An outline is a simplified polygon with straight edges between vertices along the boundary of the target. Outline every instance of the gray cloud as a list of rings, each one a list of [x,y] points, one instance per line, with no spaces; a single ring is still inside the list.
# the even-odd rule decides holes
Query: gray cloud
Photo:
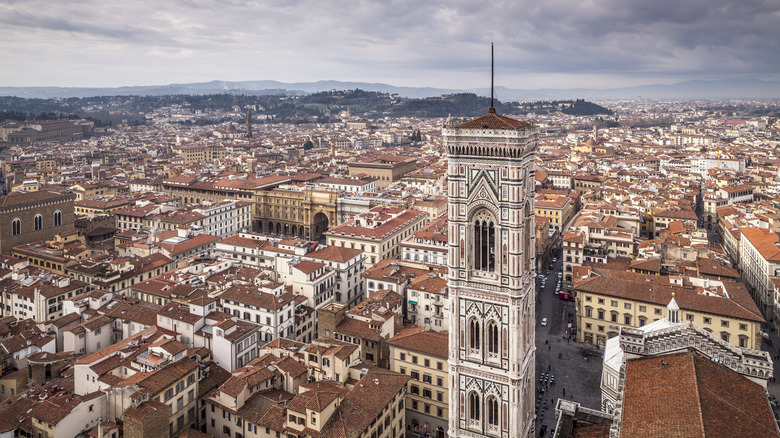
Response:
[[[195,0],[117,2],[91,0],[59,2],[0,0],[0,56],[7,61],[0,65],[0,85],[124,85],[181,82],[216,79],[233,80],[272,79],[290,81],[328,79],[390,82],[399,85],[467,87],[483,86],[491,39],[496,42],[498,72],[512,87],[603,86],[619,82],[630,84],[703,78],[754,77],[777,79],[780,69],[780,2],[755,0],[652,0],[568,0],[475,2],[459,0],[357,0],[349,2],[324,2],[320,0],[215,1]]]

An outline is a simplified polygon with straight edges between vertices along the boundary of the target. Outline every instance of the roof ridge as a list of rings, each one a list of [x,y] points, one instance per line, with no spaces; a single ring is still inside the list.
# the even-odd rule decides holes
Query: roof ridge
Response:
[[[704,425],[703,411],[702,406],[701,396],[701,392],[699,388],[698,373],[697,365],[694,354],[688,349],[688,358],[692,361],[693,375],[693,380],[694,390],[697,395],[695,399],[697,406],[699,424],[702,432],[703,433],[707,432]]]

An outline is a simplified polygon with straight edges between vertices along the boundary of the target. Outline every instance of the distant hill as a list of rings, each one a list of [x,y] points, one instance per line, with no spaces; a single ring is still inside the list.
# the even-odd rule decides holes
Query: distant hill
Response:
[[[300,96],[278,95],[207,94],[153,96],[101,96],[81,98],[76,97],[49,99],[0,96],[0,121],[66,117],[88,117],[103,123],[116,123],[126,118],[129,123],[142,123],[146,114],[158,108],[185,105],[189,110],[212,114],[217,110],[234,115],[224,115],[219,119],[199,119],[199,123],[214,123],[222,121],[241,121],[235,114],[235,109],[240,108],[242,118],[244,108],[253,107],[255,114],[267,116],[269,120],[294,123],[317,122],[334,122],[340,120],[344,111],[348,111],[353,115],[373,120],[388,117],[475,117],[484,115],[491,104],[489,98],[470,93],[457,93],[424,98],[405,98],[392,94],[356,89],[313,93]],[[493,105],[500,114],[546,114],[558,112],[574,115],[611,115],[612,111],[595,103],[579,100],[545,101],[527,103],[509,102],[496,100]]]
[[[208,94],[224,94],[272,95],[277,94],[302,95],[333,90],[351,90],[358,89],[393,94],[403,97],[418,98],[437,97],[443,94],[472,93],[487,97],[490,93],[489,87],[463,90],[423,87],[399,87],[381,83],[347,82],[327,80],[312,82],[287,83],[269,80],[236,82],[214,81],[200,83],[174,84],[155,86],[134,86],[110,88],[46,87],[0,87],[0,96],[15,96],[29,98],[55,98],[134,95],[149,96]],[[496,96],[504,101],[525,101],[573,99],[632,99],[638,97],[654,99],[775,99],[780,98],[780,81],[764,81],[752,79],[710,81],[696,80],[670,84],[658,84],[632,87],[601,89],[519,89],[500,87],[495,88]]]

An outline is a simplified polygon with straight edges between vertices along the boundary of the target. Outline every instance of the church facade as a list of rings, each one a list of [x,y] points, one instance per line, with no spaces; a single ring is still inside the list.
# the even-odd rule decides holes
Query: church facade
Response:
[[[491,108],[487,115],[459,124],[447,124],[442,131],[448,154],[449,225],[448,284],[450,293],[449,412],[449,437],[530,437],[534,435],[535,327],[535,282],[534,161],[538,132],[531,124],[499,115]]]

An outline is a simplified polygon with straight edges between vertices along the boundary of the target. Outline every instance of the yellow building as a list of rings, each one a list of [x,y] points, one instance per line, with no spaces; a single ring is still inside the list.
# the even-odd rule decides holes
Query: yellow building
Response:
[[[75,202],[74,207],[75,215],[78,217],[84,217],[93,218],[96,216],[111,216],[115,211],[130,205],[134,203],[134,200],[127,198],[116,198],[114,199],[103,200],[97,199],[86,199]]]
[[[557,230],[561,230],[569,221],[572,217],[573,213],[572,201],[569,197],[553,194],[549,194],[539,193],[535,199],[535,211],[536,217],[546,217],[550,219],[550,225]]]
[[[129,193],[129,186],[112,181],[99,181],[101,182],[89,183],[81,183],[68,187],[76,196],[77,201],[107,197],[114,197],[120,194]]]
[[[444,438],[447,434],[449,413],[448,404],[448,332],[427,331],[419,327],[404,330],[388,341],[390,348],[390,370],[410,376],[407,389],[406,408],[407,425],[412,436]]]
[[[297,186],[282,186],[269,190],[256,190],[254,194],[255,206],[254,219],[257,230],[261,233],[279,234],[311,240],[319,240],[326,230],[337,223],[336,206],[340,190],[331,188],[307,186],[302,188]]]
[[[682,322],[693,323],[712,333],[724,341],[743,348],[761,349],[761,325],[765,320],[743,284],[691,277],[646,275],[623,271],[578,267],[574,269],[574,288],[576,295],[577,321],[577,341],[604,347],[606,340],[617,335],[622,327],[637,328],[666,317],[668,305],[674,297],[679,307],[679,318]]]
[[[205,145],[193,145],[174,148],[174,152],[180,155],[184,161],[185,164],[200,163],[211,163],[219,160],[223,160],[227,154],[227,150],[224,146],[216,144],[207,144]]]
[[[361,161],[348,163],[349,173],[350,176],[368,175],[370,177],[377,179],[377,188],[382,189],[399,180],[408,173],[416,170],[416,158],[412,158],[393,155],[388,154],[377,157],[367,158]]]
[[[28,260],[31,265],[57,272],[64,273],[66,268],[81,262],[88,258],[91,254],[91,250],[87,248],[84,236],[80,236],[75,232],[69,233],[57,234],[52,240],[37,242],[12,247],[11,252],[12,256]]]

